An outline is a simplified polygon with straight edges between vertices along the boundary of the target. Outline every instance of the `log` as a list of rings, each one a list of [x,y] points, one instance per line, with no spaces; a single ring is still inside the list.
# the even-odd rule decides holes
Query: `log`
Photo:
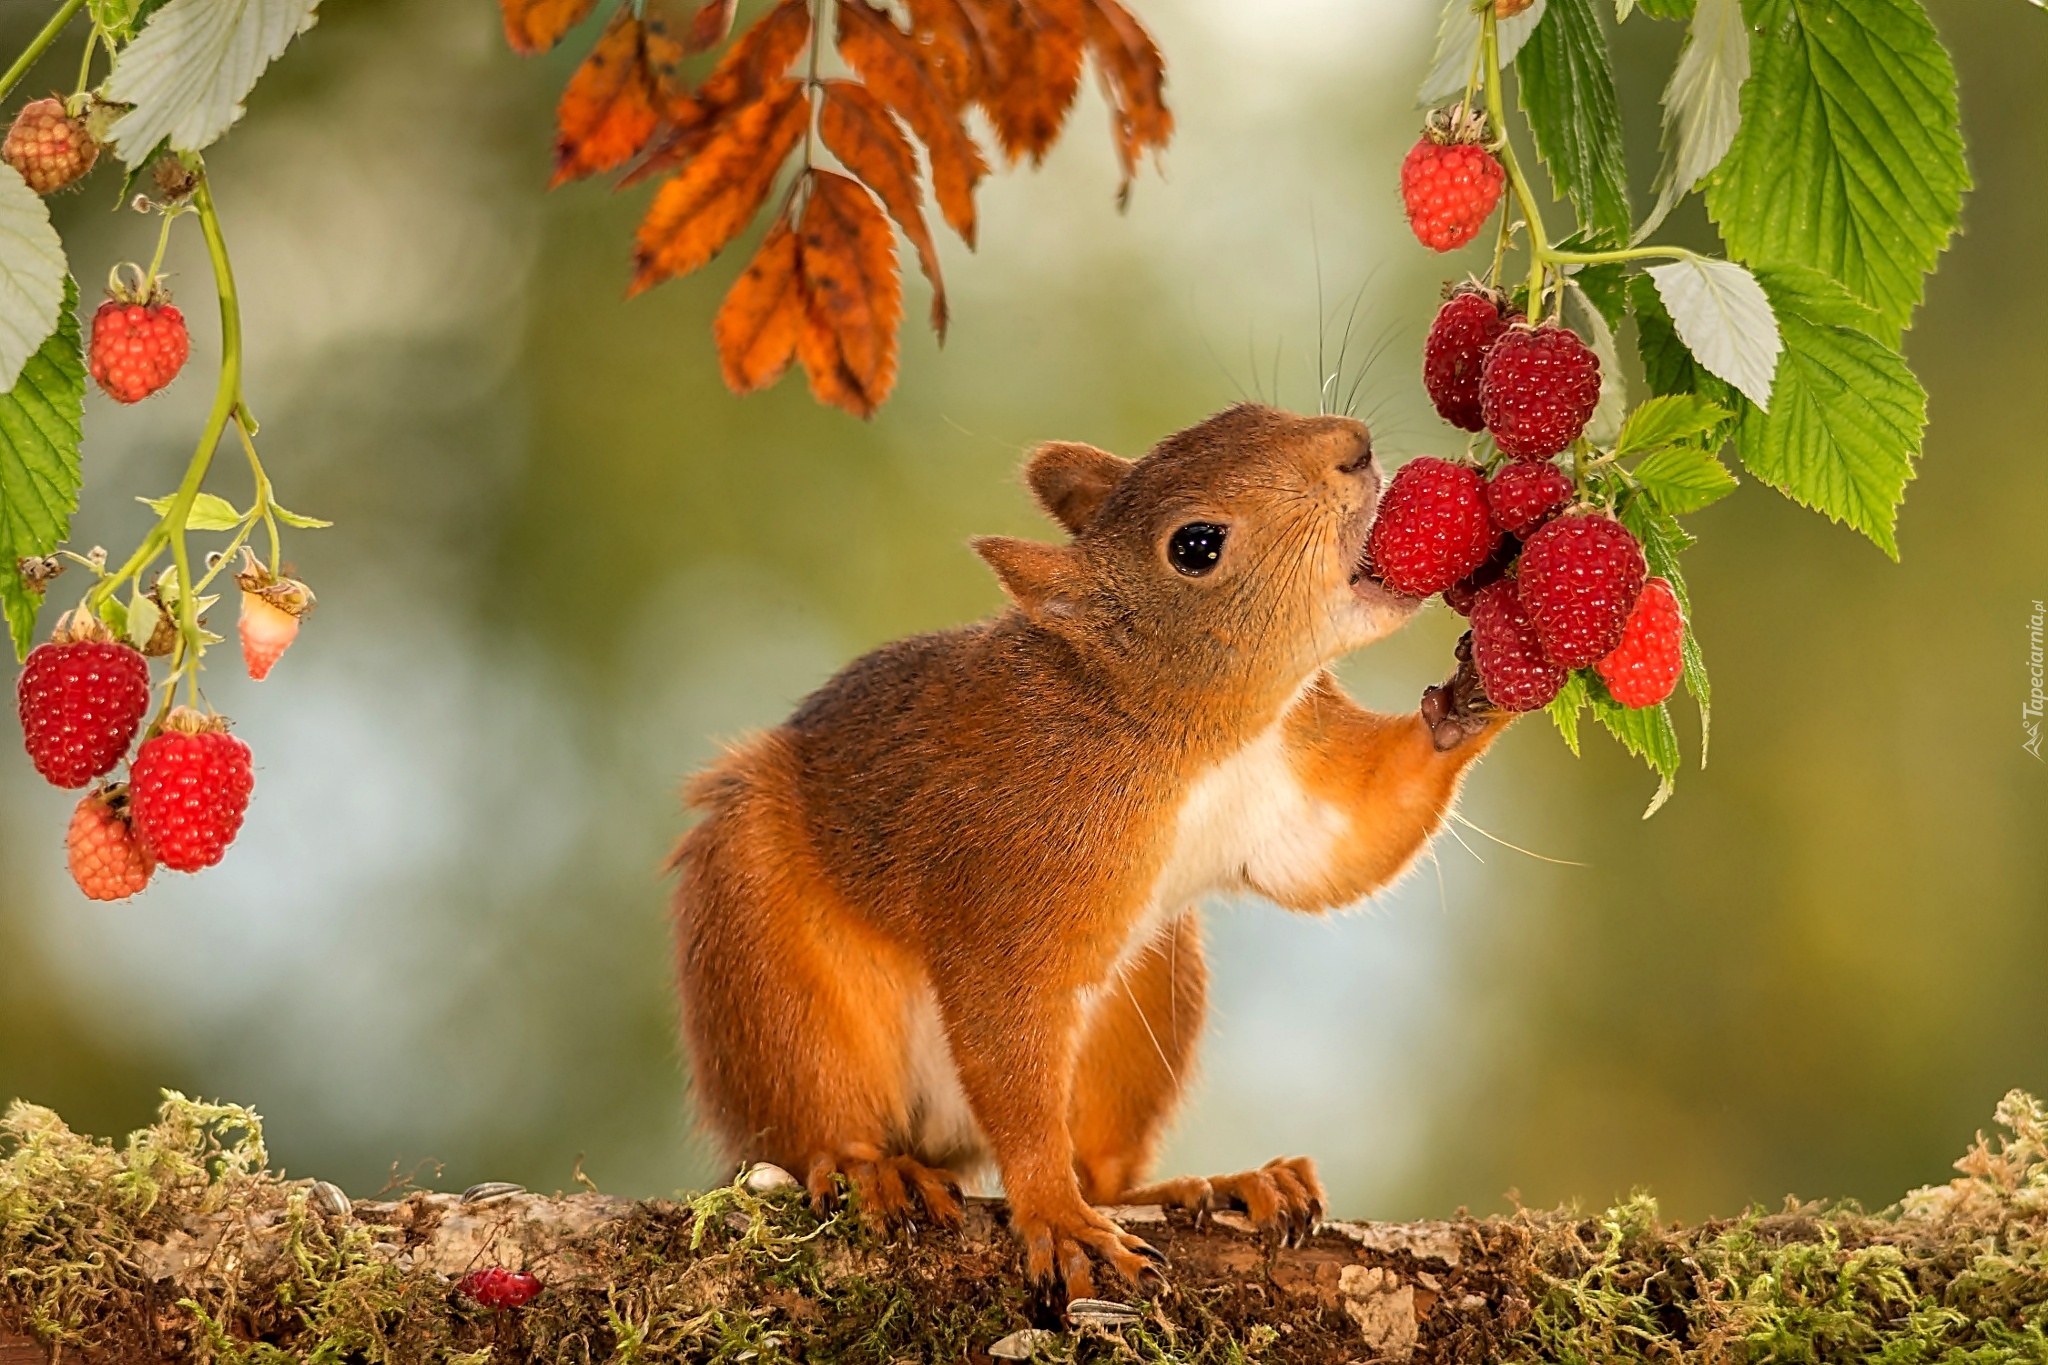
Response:
[[[849,1209],[821,1219],[783,1172],[758,1167],[729,1186],[679,1200],[633,1200],[589,1191],[547,1195],[503,1184],[354,1201],[330,1184],[271,1173],[255,1114],[168,1095],[160,1121],[119,1148],[73,1134],[49,1111],[17,1103],[0,1126],[0,1365],[67,1359],[137,1365],[176,1361],[761,1362],[1065,1360],[1359,1362],[1813,1359],[1969,1357],[1972,1362],[2048,1360],[2048,1115],[2017,1091],[1998,1110],[2009,1135],[1972,1146],[1955,1178],[1874,1216],[1848,1206],[1804,1204],[1686,1227],[1659,1222],[1653,1201],[1638,1199],[1591,1218],[1560,1210],[1412,1223],[1328,1221],[1294,1246],[1263,1237],[1240,1215],[1125,1206],[1108,1212],[1169,1255],[1168,1288],[1144,1293],[1107,1281],[1104,1298],[1057,1306],[1029,1293],[1000,1200],[970,1200],[964,1227],[873,1232]],[[538,1295],[515,1307],[480,1303],[476,1273],[494,1267],[535,1277]]]

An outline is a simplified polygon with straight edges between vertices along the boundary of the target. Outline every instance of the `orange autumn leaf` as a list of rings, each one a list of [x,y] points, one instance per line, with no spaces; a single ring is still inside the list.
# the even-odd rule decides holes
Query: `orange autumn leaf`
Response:
[[[555,170],[549,187],[619,166],[641,151],[659,126],[663,76],[681,57],[681,45],[661,28],[658,20],[636,20],[629,5],[622,5],[591,52],[573,75],[558,106]]]
[[[987,80],[984,53],[988,41],[976,16],[967,9],[964,0],[907,0],[912,38],[929,49],[929,65],[933,66],[950,93],[956,110],[971,102]]]
[[[909,125],[926,147],[931,167],[934,196],[946,220],[971,248],[976,238],[975,186],[989,169],[980,149],[967,132],[946,79],[934,67],[925,52],[886,15],[862,0],[839,0],[839,51],[870,91]]]
[[[672,99],[665,113],[672,130],[642,164],[623,178],[622,187],[683,165],[717,134],[720,124],[738,109],[757,101],[804,50],[810,34],[809,8],[804,0],[783,0],[776,8],[755,22],[726,52],[695,92]]]
[[[893,235],[879,205],[858,182],[830,172],[813,171],[811,193],[799,220],[799,273],[806,297],[805,321],[797,340],[797,355],[804,365],[814,397],[865,418],[871,415],[893,387],[897,363],[897,330],[901,320],[901,287],[895,264]]]
[[[1078,90],[1083,58],[1084,30],[1082,0],[972,0],[986,37],[988,74],[979,102],[990,119],[1007,157],[1013,162],[1028,154],[1037,165],[1057,138]]]
[[[876,195],[917,251],[922,269],[933,288],[931,326],[943,340],[947,322],[947,305],[934,241],[924,218],[916,153],[887,108],[859,83],[841,80],[826,80],[818,128],[825,146]]]
[[[514,51],[523,55],[534,55],[551,49],[567,32],[591,13],[597,0],[500,0],[502,16],[508,44]]]
[[[806,317],[806,297],[799,271],[800,240],[785,218],[778,220],[747,267],[729,291],[714,321],[713,332],[726,385],[736,394],[745,395],[773,384],[792,361]]]
[[[686,53],[693,54],[707,51],[723,42],[730,32],[737,10],[737,0],[706,0],[693,15],[684,32],[683,48]]]
[[[1085,37],[1100,73],[1112,114],[1112,133],[1123,177],[1119,192],[1119,204],[1126,204],[1139,162],[1147,148],[1156,153],[1164,148],[1173,130],[1173,118],[1164,101],[1164,61],[1155,43],[1134,17],[1115,0],[1086,0]]]
[[[750,222],[768,195],[779,168],[804,135],[809,122],[810,100],[802,83],[784,78],[761,98],[718,123],[714,134],[682,168],[663,185],[637,231],[635,257],[636,273],[628,294],[636,294],[667,278],[689,273],[707,262]]]

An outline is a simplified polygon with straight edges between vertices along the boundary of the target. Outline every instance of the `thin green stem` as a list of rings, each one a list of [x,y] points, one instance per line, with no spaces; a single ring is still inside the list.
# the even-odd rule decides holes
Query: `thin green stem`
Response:
[[[100,36],[100,30],[96,22],[89,31],[74,94],[82,94],[87,88],[93,59],[96,53]]]
[[[146,292],[156,281],[166,253],[172,221],[177,216],[177,210],[167,208],[164,212],[158,240],[144,285]]]
[[[1486,92],[1488,113],[1499,144],[1499,156],[1524,217],[1531,255],[1527,308],[1532,317],[1540,311],[1548,238],[1540,210],[1512,148],[1502,94],[1496,18],[1490,5],[1482,17],[1482,46],[1487,75]]]
[[[1542,255],[1546,261],[1555,264],[1600,264],[1659,258],[1697,259],[1697,253],[1685,248],[1670,246],[1647,246],[1642,247],[1589,252],[1566,251],[1544,248]]]
[[[67,0],[58,10],[0,78],[0,99],[4,99],[57,38],[75,15],[83,8],[85,0]]]

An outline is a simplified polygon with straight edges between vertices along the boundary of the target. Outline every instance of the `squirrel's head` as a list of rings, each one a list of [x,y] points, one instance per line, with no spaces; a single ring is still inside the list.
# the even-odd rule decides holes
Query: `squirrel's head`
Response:
[[[1253,694],[1290,689],[1324,663],[1398,628],[1420,604],[1382,587],[1360,569],[1382,482],[1366,425],[1343,416],[1301,416],[1256,404],[1241,404],[1166,439],[1135,462],[1077,443],[1049,443],[1033,451],[1025,478],[1043,509],[1073,535],[1065,546],[990,536],[973,542],[1022,613],[1121,673],[1155,679],[1170,691],[1227,689]]]

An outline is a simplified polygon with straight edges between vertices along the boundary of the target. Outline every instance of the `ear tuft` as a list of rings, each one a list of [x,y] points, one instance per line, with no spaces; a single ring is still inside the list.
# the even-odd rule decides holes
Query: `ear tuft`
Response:
[[[1082,582],[1076,552],[1070,547],[1001,536],[981,536],[970,541],[971,548],[992,568],[1007,595],[1028,615],[1037,618],[1073,616],[1078,609]]]
[[[1071,534],[1078,534],[1091,522],[1103,502],[1132,466],[1132,462],[1100,449],[1078,442],[1047,442],[1033,451],[1026,464],[1026,479],[1042,508]]]

